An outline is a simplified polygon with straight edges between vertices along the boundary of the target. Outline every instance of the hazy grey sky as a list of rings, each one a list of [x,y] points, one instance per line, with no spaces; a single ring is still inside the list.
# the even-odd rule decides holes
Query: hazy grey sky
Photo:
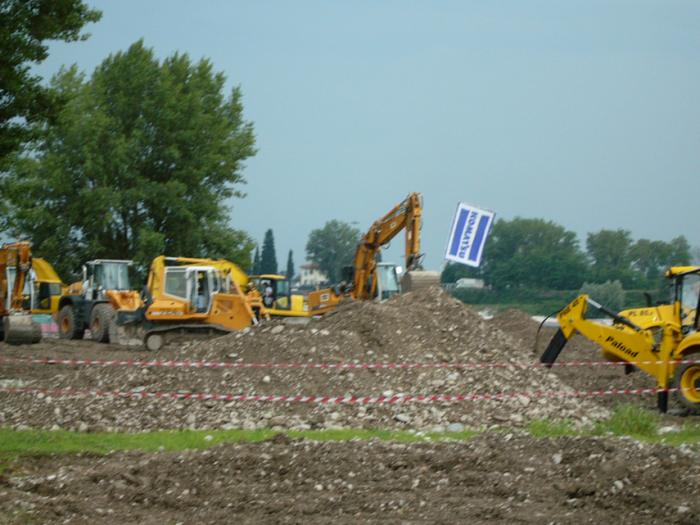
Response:
[[[64,64],[76,63],[88,73],[111,52],[123,50],[140,37],[162,58],[176,51],[212,59],[215,68],[243,89],[246,118],[254,122],[259,152],[245,167],[248,198],[234,201],[232,222],[261,242],[265,228],[273,228],[281,267],[291,247],[300,265],[309,231],[332,219],[357,222],[362,231],[411,191],[422,192],[425,204],[423,243],[428,267],[439,268],[456,203],[460,200],[491,209],[500,217],[541,217],[575,230],[584,241],[586,233],[605,228],[626,228],[638,237],[666,240],[683,233],[693,245],[700,245],[700,2],[695,0],[565,1],[262,1],[87,0],[103,11],[103,19],[87,29],[93,36],[84,43],[52,45],[50,58],[37,70],[48,77]],[[395,241],[387,259],[399,262],[403,238]]]

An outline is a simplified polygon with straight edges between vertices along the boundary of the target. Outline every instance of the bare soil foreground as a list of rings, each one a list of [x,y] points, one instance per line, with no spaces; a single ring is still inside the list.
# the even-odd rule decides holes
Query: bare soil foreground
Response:
[[[66,456],[24,459],[19,473],[0,480],[0,511],[7,522],[110,523],[338,523],[374,522],[391,523],[661,523],[697,524],[700,519],[700,463],[696,452],[617,439],[565,438],[546,440],[522,436],[485,434],[465,443],[399,444],[376,442],[319,443],[281,438],[258,444],[223,445],[206,451],[178,453],[118,453],[104,457]]]
[[[194,523],[269,522],[312,523],[372,521],[393,523],[448,522],[479,523],[700,523],[700,457],[694,448],[641,444],[628,439],[580,437],[537,439],[522,431],[535,420],[568,421],[582,427],[608,417],[617,403],[632,403],[653,411],[655,396],[581,396],[580,391],[654,387],[654,381],[640,373],[625,376],[622,367],[602,366],[539,368],[534,363],[553,331],[544,332],[538,349],[533,348],[537,324],[519,311],[504,312],[489,321],[437,289],[397,297],[384,303],[353,303],[324,318],[305,325],[273,323],[215,339],[174,344],[156,353],[82,341],[47,340],[37,345],[13,348],[0,343],[0,388],[20,390],[0,392],[0,426],[16,429],[137,432],[168,429],[256,429],[299,430],[337,428],[395,429],[438,432],[474,429],[487,431],[465,442],[412,443],[291,441],[282,435],[269,442],[220,445],[204,452],[117,452],[107,455],[20,456],[9,463],[0,477],[0,523]],[[378,396],[398,399],[408,395],[474,395],[478,399],[449,402],[324,404],[320,403],[114,398],[110,392],[209,393],[239,395]],[[233,364],[426,364],[431,366],[402,368],[310,368],[306,367],[199,368],[164,366],[102,366],[29,364],[28,359],[171,360],[203,360]],[[598,351],[584,340],[573,340],[562,353],[561,361],[599,361]],[[683,419],[669,416],[663,424],[678,425]],[[83,393],[61,394],[54,389],[78,389]]]

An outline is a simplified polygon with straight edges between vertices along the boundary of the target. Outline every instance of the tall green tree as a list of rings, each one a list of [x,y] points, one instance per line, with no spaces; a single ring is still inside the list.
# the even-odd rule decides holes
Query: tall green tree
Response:
[[[343,266],[351,265],[361,234],[358,229],[347,223],[336,220],[331,220],[326,223],[323,228],[312,230],[307,241],[306,250],[308,259],[318,264],[322,272],[326,274],[331,282],[337,282],[340,278]]]
[[[87,23],[98,21],[102,15],[99,11],[89,8],[82,0],[0,0],[0,172],[8,155],[19,149],[23,142],[30,139],[32,128],[26,124],[42,122],[52,118],[59,109],[62,99],[41,84],[41,78],[31,73],[31,67],[44,61],[48,55],[48,41],[61,41],[68,42],[87,39],[87,35],[80,32]]]
[[[261,270],[261,261],[260,254],[258,246],[256,246],[253,261],[252,272],[250,272],[254,275],[258,275],[262,273]]]
[[[668,254],[668,258],[665,262],[666,266],[683,265],[689,265],[692,259],[691,248],[685,236],[681,235],[671,240],[668,244],[669,249]]]
[[[52,80],[51,89],[68,101],[52,126],[47,127],[34,145],[33,155],[16,158],[0,187],[11,203],[10,213],[2,226],[32,239],[37,253],[57,263],[59,271],[68,273],[89,258],[133,258],[145,266],[156,254],[211,257],[224,257],[248,268],[253,244],[244,232],[231,228],[226,200],[240,195],[243,161],[255,154],[253,126],[244,120],[239,87],[224,95],[225,75],[215,72],[206,58],[194,63],[186,54],[177,53],[161,61],[139,40],[126,51],[108,56],[87,79],[74,67],[63,70]]]
[[[575,233],[550,221],[535,219],[516,218],[510,221],[501,219],[496,222],[485,247],[485,257],[481,274],[487,283],[497,289],[521,286],[527,287],[557,289],[578,289],[584,281],[586,266],[584,256],[579,247]]]
[[[596,283],[618,280],[626,287],[634,285],[635,277],[631,266],[632,260],[632,241],[630,232],[622,229],[612,230],[603,229],[598,232],[588,234],[586,244],[587,253],[591,260],[590,275],[590,280]]]
[[[665,267],[670,255],[670,246],[662,241],[654,241],[647,239],[638,239],[630,248],[629,253],[633,268],[638,273],[640,286],[647,286],[651,283],[657,283],[663,274]]]
[[[294,279],[295,274],[295,270],[293,258],[293,251],[289,250],[288,258],[287,261],[286,276],[290,281]]]
[[[265,274],[276,274],[278,271],[278,266],[273,233],[272,229],[268,229],[265,234],[262,247],[261,258],[261,269],[260,273]]]

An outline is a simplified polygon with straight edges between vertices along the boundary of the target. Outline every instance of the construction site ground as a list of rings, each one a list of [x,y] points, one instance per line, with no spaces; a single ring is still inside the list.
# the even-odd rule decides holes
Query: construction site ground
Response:
[[[397,297],[384,303],[349,303],[330,316],[301,325],[275,322],[210,340],[176,342],[156,353],[89,342],[48,339],[37,345],[13,347],[0,343],[0,387],[19,391],[0,393],[0,426],[13,429],[67,430],[84,433],[195,429],[264,429],[304,431],[318,429],[389,429],[423,433],[478,431],[476,437],[460,442],[406,443],[371,441],[321,442],[291,439],[282,435],[262,443],[223,444],[205,451],[117,452],[106,454],[24,455],[6,460],[0,482],[0,522],[128,522],[155,523],[298,522],[359,521],[409,522],[632,523],[697,523],[700,519],[700,458],[696,447],[673,447],[608,436],[537,438],[526,431],[533,422],[544,420],[584,428],[609,417],[619,404],[632,404],[652,412],[656,404],[655,395],[588,395],[597,390],[654,388],[653,380],[640,372],[625,376],[622,366],[558,366],[549,371],[534,364],[554,330],[545,329],[535,350],[536,323],[522,311],[505,311],[488,320],[437,289]],[[378,404],[135,398],[115,397],[116,393],[204,393],[232,395],[287,395],[384,398],[398,402]],[[238,362],[239,368],[172,366],[29,364],[27,359]],[[575,338],[563,351],[560,362],[601,362],[594,345]],[[449,402],[400,402],[405,395],[471,395],[474,399]],[[672,431],[689,419],[668,414],[661,421]],[[353,364],[356,368],[308,368],[317,365]],[[376,363],[418,367],[362,368]],[[245,363],[265,366],[241,367]]]

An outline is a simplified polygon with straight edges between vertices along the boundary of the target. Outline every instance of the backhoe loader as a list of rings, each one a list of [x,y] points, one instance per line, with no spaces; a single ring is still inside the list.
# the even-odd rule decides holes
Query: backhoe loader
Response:
[[[327,312],[337,306],[344,295],[363,300],[385,300],[402,291],[410,291],[439,284],[439,273],[424,270],[421,263],[420,238],[422,207],[421,196],[417,193],[410,193],[406,198],[381,218],[374,222],[358,244],[352,266],[343,269],[343,281],[339,286],[310,293],[308,299],[310,313],[314,315]],[[401,230],[405,230],[405,272],[399,284],[396,264],[378,262],[382,247],[387,245]]]
[[[146,286],[142,295],[142,302],[136,307],[123,307],[118,310],[110,330],[112,339],[123,345],[144,345],[147,349],[157,351],[172,339],[191,338],[201,335],[223,334],[248,327],[258,322],[250,302],[239,286],[241,270],[230,261],[160,256],[152,261]]]
[[[0,249],[0,340],[4,340],[8,344],[32,344],[37,343],[42,339],[41,327],[32,319],[31,306],[26,300],[23,293],[32,265],[30,242],[21,241],[3,245]]]
[[[625,310],[618,313],[612,312],[583,293],[557,314],[560,327],[539,360],[547,366],[551,367],[569,339],[577,333],[598,344],[607,360],[624,363],[628,371],[638,368],[656,379],[658,408],[663,412],[667,411],[669,390],[673,390],[677,401],[690,412],[700,414],[700,338],[698,310],[700,306],[700,266],[671,267],[666,273],[672,289],[672,299],[670,303]],[[589,307],[597,310],[612,319],[612,325],[608,326],[587,319],[586,314]]]
[[[60,297],[56,317],[60,339],[83,339],[86,329],[90,329],[90,336],[93,341],[105,343],[109,342],[109,327],[115,311],[121,308],[136,308],[140,302],[139,292],[131,289],[129,271],[132,262],[127,260],[116,260],[98,259],[87,262],[83,267],[82,281],[71,284]]]

